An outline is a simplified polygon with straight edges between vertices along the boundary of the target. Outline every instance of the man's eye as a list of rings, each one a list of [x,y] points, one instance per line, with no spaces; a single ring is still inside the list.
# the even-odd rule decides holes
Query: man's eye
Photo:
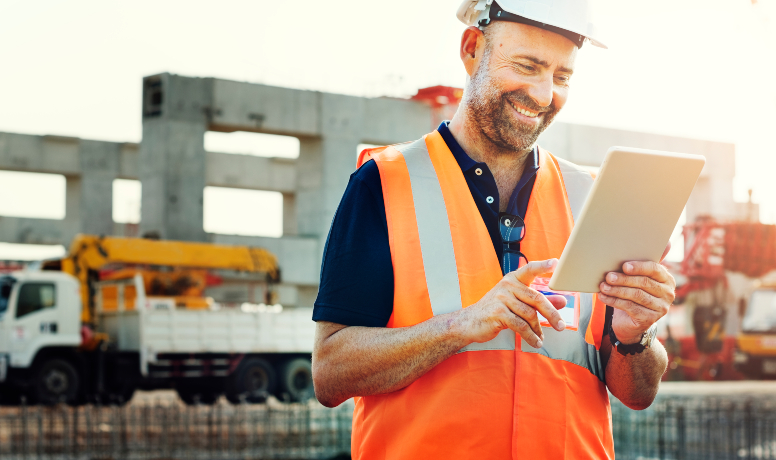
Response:
[[[519,67],[524,70],[529,72],[533,72],[535,70],[534,67],[522,64],[518,64]]]

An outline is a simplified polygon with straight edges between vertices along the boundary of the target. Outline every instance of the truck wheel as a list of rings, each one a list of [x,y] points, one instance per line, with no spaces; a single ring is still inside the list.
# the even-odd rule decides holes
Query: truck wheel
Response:
[[[278,394],[283,399],[288,398],[292,402],[299,402],[306,401],[314,397],[311,363],[309,359],[299,358],[287,361],[280,367],[280,386]]]
[[[249,358],[241,363],[237,370],[230,377],[227,385],[226,398],[233,404],[240,404],[244,398],[245,402],[256,404],[265,402],[268,395],[273,393],[277,385],[277,379],[275,371],[272,367],[266,360],[259,358]]]
[[[78,373],[75,367],[69,362],[63,359],[51,359],[44,362],[39,366],[35,376],[34,388],[36,399],[40,404],[49,405],[53,405],[62,402],[70,404],[76,403],[78,398],[79,392],[80,381]]]
[[[133,398],[135,391],[135,387],[131,384],[129,384],[123,388],[118,389],[114,389],[108,393],[108,405],[124,406]]]

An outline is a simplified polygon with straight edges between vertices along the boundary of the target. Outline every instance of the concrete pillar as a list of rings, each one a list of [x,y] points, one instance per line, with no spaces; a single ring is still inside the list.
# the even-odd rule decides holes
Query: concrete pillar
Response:
[[[323,198],[321,194],[322,189],[323,141],[319,139],[306,139],[300,139],[300,154],[297,161],[296,223],[298,234],[304,236],[319,236],[322,218],[321,207]]]
[[[81,167],[79,217],[80,221],[80,228],[83,233],[99,235],[111,235],[113,231],[112,206],[112,183],[118,173],[119,165],[119,153],[118,144],[114,143],[88,140],[82,140],[80,144],[80,163]]]
[[[300,139],[300,155],[297,161],[297,227],[300,235],[315,237],[319,240],[318,255],[322,258],[323,250],[331,222],[348,182],[350,174],[355,170],[357,145],[362,141],[364,117],[364,103],[362,98],[323,93],[321,97],[321,138]]]
[[[210,114],[211,79],[187,78],[166,74],[144,78],[143,137],[140,148],[139,176],[142,182],[142,212],[140,228],[141,235],[152,232],[166,239],[193,241],[205,241],[207,236],[203,228],[203,193],[206,182],[206,157],[204,147],[204,138]]]
[[[283,235],[288,236],[294,236],[298,234],[297,221],[296,198],[296,194],[287,193],[283,193]]]
[[[82,183],[80,176],[66,176],[66,198],[65,209],[66,213],[64,221],[64,232],[62,240],[62,244],[67,248],[69,248],[70,243],[77,233],[82,232],[81,207]]]

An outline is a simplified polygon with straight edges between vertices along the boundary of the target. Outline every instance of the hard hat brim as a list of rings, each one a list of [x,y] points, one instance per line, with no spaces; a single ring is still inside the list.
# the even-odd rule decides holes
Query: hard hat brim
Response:
[[[534,22],[536,24],[530,24],[560,33],[576,43],[577,41],[566,34],[552,28],[560,29],[582,37],[597,47],[609,49],[604,43],[594,36],[593,26],[587,20],[587,2],[583,0],[554,0],[533,0],[529,2],[522,0],[504,0],[500,2],[480,0],[464,0],[460,6],[456,15],[460,21],[469,26],[477,25],[481,28],[485,26],[492,20],[510,20],[510,18],[494,16],[500,11]],[[525,21],[511,19],[515,22],[525,22]]]

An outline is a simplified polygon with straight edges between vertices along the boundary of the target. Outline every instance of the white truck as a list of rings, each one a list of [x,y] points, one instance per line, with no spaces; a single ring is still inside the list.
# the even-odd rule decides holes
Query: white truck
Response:
[[[95,303],[89,324],[82,322],[82,286],[77,278],[67,273],[47,270],[13,272],[0,278],[0,404],[18,404],[23,396],[28,403],[53,404],[60,402],[75,404],[98,400],[104,403],[126,403],[136,389],[174,388],[187,404],[212,403],[223,393],[231,403],[261,403],[270,395],[289,401],[298,401],[314,397],[310,364],[314,330],[311,308],[285,309],[250,304],[237,308],[224,308],[216,304],[197,309],[180,308],[172,297],[147,295],[144,280],[140,274],[124,279],[91,282],[89,287]]]

